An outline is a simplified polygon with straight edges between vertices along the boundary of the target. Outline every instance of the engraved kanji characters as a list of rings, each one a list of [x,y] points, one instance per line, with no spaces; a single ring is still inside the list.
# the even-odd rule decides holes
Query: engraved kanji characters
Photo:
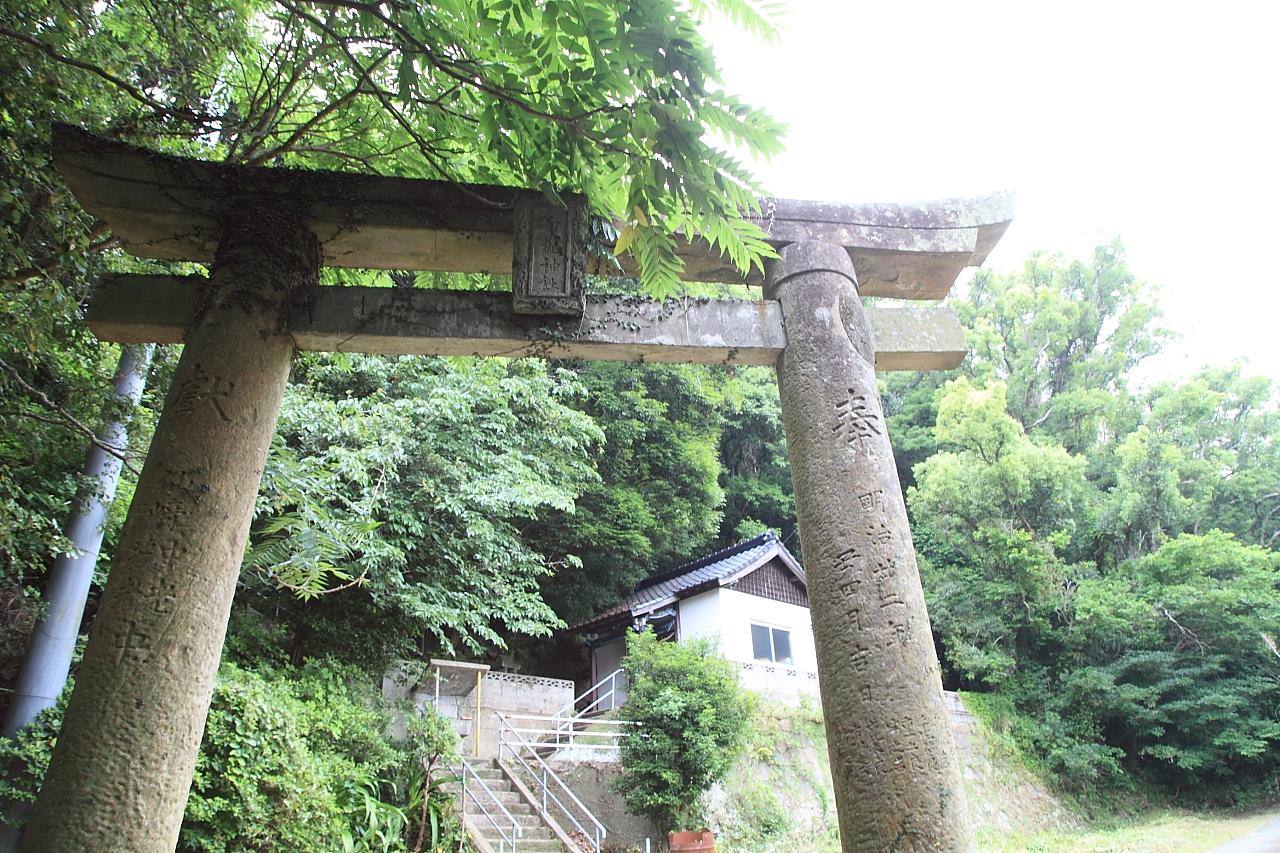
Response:
[[[884,492],[882,488],[872,491],[860,494],[857,497],[860,507],[864,512],[883,511],[885,506],[884,501]]]
[[[854,389],[849,389],[850,397],[835,404],[836,421],[832,428],[832,432],[841,437],[850,447],[857,448],[864,441],[883,434],[879,423],[880,417],[872,401],[865,394],[857,394]]]
[[[227,402],[234,391],[236,384],[234,380],[214,375],[207,372],[201,364],[196,363],[192,377],[180,385],[172,404],[176,413],[185,416],[193,414],[201,403],[207,402],[224,422],[230,423],[234,420],[228,413]]]

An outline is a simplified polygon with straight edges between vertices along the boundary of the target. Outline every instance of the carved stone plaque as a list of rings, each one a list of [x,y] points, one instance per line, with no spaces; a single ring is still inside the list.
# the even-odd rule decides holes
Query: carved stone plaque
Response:
[[[585,200],[580,196],[564,195],[565,206],[559,206],[540,195],[530,193],[518,196],[515,205],[512,278],[514,311],[518,313],[581,316],[585,308],[585,253],[587,214]]]

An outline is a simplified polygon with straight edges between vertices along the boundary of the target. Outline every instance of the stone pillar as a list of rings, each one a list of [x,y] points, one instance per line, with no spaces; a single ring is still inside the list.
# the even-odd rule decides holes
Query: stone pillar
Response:
[[[822,701],[844,851],[963,851],[971,849],[965,802],[907,516],[875,381],[873,350],[851,260],[842,248],[817,241],[788,245],[768,270],[767,295],[780,301],[788,343],[776,370],[815,635]]]
[[[256,496],[294,352],[292,341],[282,330],[290,299],[315,284],[320,261],[319,244],[291,210],[248,208],[227,214],[211,277],[200,302],[126,520],[53,758],[23,840],[23,850],[42,853],[159,853],[175,847],[211,697]]]

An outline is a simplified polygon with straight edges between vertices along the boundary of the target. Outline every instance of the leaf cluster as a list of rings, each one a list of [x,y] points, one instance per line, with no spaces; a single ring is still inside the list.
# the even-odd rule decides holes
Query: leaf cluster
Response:
[[[523,538],[523,528],[548,511],[573,515],[580,492],[597,478],[591,458],[603,435],[591,420],[570,405],[581,392],[575,375],[534,362],[313,355],[303,358],[285,398],[278,435],[266,470],[243,578],[257,602],[279,600],[287,610],[299,655],[329,652],[381,664],[395,658],[436,651],[477,653],[505,646],[507,636],[542,636],[561,623],[539,595],[539,581],[556,567]]]
[[[651,632],[629,633],[623,666],[629,677],[628,699],[621,712],[623,718],[639,724],[623,740],[621,754],[623,772],[616,785],[630,813],[652,817],[662,831],[696,828],[705,823],[702,796],[726,774],[746,742],[753,711],[753,698],[739,687],[736,668],[717,654],[714,643],[708,640],[677,643],[658,641]]]
[[[954,685],[992,692],[1012,708],[1017,739],[1042,765],[1072,787],[1151,785],[1218,803],[1266,796],[1280,777],[1280,656],[1273,649],[1280,603],[1275,494],[1280,481],[1280,428],[1275,391],[1268,379],[1245,376],[1239,366],[1204,369],[1188,380],[1132,390],[1131,370],[1164,336],[1154,324],[1158,312],[1125,267],[1118,243],[1096,249],[1090,264],[1035,256],[1018,275],[980,275],[957,309],[973,332],[969,357],[958,378],[890,385],[894,436],[900,423],[926,458],[916,462],[908,498],[931,616],[948,680]],[[918,439],[933,419],[929,441]]]
[[[355,853],[401,853],[412,849],[421,836],[442,844],[461,839],[455,799],[441,787],[451,778],[440,770],[456,757],[456,739],[450,726],[430,710],[411,714],[406,738],[388,737],[392,716],[406,711],[389,707],[378,693],[376,679],[361,671],[326,660],[312,661],[302,668],[276,667],[258,659],[253,671],[229,660],[220,668],[177,847],[182,852],[250,850],[270,851],[345,850]],[[17,737],[0,742],[0,792],[9,803],[34,801],[56,740],[68,692],[57,706],[46,711]]]

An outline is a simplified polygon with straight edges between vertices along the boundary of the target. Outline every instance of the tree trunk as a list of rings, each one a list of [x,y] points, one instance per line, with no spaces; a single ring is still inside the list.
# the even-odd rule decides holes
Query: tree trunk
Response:
[[[777,365],[780,397],[807,577],[822,697],[843,850],[848,851],[964,851],[972,849],[964,797],[942,693],[940,675],[897,472],[876,387],[873,350],[851,263],[843,248],[806,241],[785,247],[768,272],[768,291],[781,301],[788,344]]]
[[[175,848],[210,699],[261,476],[295,347],[282,328],[291,299],[315,284],[320,256],[317,242],[292,211],[248,208],[232,211],[224,220],[219,249],[137,487],[54,755],[24,840],[24,851],[55,853],[171,851]]]

